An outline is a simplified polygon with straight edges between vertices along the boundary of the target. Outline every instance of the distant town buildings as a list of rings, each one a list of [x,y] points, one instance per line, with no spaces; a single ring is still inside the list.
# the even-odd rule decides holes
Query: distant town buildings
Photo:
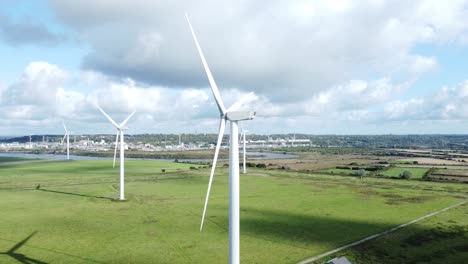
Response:
[[[178,144],[173,144],[169,142],[157,145],[149,143],[139,142],[125,142],[125,150],[145,151],[149,152],[156,151],[192,150],[212,149],[216,146],[211,142],[200,142],[198,139],[197,142],[183,142],[179,140]],[[22,142],[0,143],[0,152],[17,151],[44,151],[51,152],[55,151],[60,152],[65,150],[66,145],[58,141],[49,141],[49,137],[41,136],[43,141],[37,142]],[[89,152],[110,151],[115,148],[115,141],[113,141],[111,136],[105,135],[96,137],[92,140],[85,136],[78,136],[78,141],[76,134],[70,141],[70,150]],[[281,138],[281,137],[274,138],[269,136],[267,140],[246,140],[246,148],[277,148],[292,147],[309,146],[314,147],[310,139]],[[226,144],[221,148],[227,148]],[[244,142],[240,140],[241,145]]]

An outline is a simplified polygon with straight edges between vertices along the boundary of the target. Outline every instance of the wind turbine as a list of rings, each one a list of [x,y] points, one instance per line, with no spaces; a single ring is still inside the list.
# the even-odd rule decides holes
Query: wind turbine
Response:
[[[125,200],[124,193],[124,130],[128,129],[125,126],[126,124],[129,120],[135,113],[135,111],[133,112],[119,125],[106,113],[97,105],[96,106],[111,123],[115,126],[117,130],[115,147],[114,156],[114,160],[113,167],[115,167],[115,164],[117,148],[119,136],[120,133],[120,193],[119,200]]]
[[[62,123],[65,131],[65,134],[63,138],[61,143],[63,144],[66,137],[67,149],[67,160],[71,159],[69,157],[69,133],[64,123]]]
[[[211,188],[213,178],[217,160],[225,128],[226,122],[230,121],[230,138],[229,161],[229,263],[236,264],[240,262],[240,220],[239,205],[240,198],[239,189],[239,150],[238,142],[239,138],[238,121],[251,120],[255,117],[255,112],[247,111],[236,111],[242,104],[244,100],[240,100],[227,109],[225,107],[218,89],[201,49],[196,36],[189,19],[186,13],[186,18],[203,65],[208,79],[217,105],[220,113],[220,124],[218,137],[208,187],[201,223],[200,230],[202,230]]]
[[[246,132],[248,132],[246,129],[245,131],[242,127],[241,134],[243,145],[243,174],[246,174]]]

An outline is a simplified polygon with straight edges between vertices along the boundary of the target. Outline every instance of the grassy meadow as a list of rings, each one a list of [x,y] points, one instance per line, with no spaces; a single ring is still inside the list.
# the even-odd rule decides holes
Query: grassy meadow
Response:
[[[411,179],[421,179],[424,175],[429,169],[430,168],[426,168],[406,167],[392,167],[380,172],[378,172],[379,175],[391,177],[400,177],[400,176],[404,171],[408,171],[411,172]]]
[[[215,177],[203,232],[198,231],[208,181],[209,169],[194,165],[147,160],[126,160],[126,202],[117,201],[119,168],[112,169],[112,160],[83,160],[79,161],[56,161],[6,162],[0,165],[0,263],[20,263],[18,259],[35,263],[228,263],[228,169],[219,167]],[[414,219],[464,200],[455,194],[468,192],[465,185],[457,184],[346,177],[302,173],[276,170],[250,169],[247,174],[241,176],[241,263],[294,263]],[[439,221],[466,221],[467,207],[463,207],[456,217]],[[427,226],[414,227],[415,232],[425,232]],[[359,250],[353,255],[359,260]],[[453,253],[460,257],[468,253]]]

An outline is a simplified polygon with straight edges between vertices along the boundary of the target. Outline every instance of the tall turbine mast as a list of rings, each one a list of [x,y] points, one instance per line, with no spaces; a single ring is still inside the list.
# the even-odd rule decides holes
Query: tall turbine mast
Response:
[[[247,111],[237,111],[242,104],[244,98],[232,105],[230,108],[226,109],[215,81],[209,68],[187,14],[185,15],[189,26],[197,49],[211,87],[212,92],[219,110],[220,116],[220,124],[219,131],[208,187],[201,223],[200,230],[202,230],[214,174],[215,168],[225,128],[226,122],[230,122],[230,140],[229,163],[229,264],[240,264],[240,217],[239,168],[239,148],[238,144],[239,138],[238,121],[250,120],[255,117],[255,112]]]
[[[69,160],[70,159],[69,154],[69,133],[67,129],[67,128],[64,123],[62,123],[65,131],[64,139],[63,137],[62,142],[63,145],[65,138],[66,140],[67,156],[67,160]]]

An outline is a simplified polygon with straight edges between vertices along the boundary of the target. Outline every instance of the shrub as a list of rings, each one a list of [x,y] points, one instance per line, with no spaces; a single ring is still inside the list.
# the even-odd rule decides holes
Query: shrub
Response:
[[[256,164],[254,163],[247,162],[246,165],[248,167],[256,167]]]
[[[412,172],[410,171],[404,170],[406,171],[404,171],[400,174],[400,178],[405,179],[410,179],[412,175]]]
[[[266,168],[266,164],[260,163],[259,163],[255,166],[258,168]]]
[[[161,169],[161,172],[164,173],[167,171],[165,169]]]
[[[193,166],[190,166],[189,169],[192,170],[197,170],[197,168]]]
[[[366,172],[364,169],[360,169],[356,171],[355,174],[355,175],[361,177],[359,178],[363,178],[365,176]]]

